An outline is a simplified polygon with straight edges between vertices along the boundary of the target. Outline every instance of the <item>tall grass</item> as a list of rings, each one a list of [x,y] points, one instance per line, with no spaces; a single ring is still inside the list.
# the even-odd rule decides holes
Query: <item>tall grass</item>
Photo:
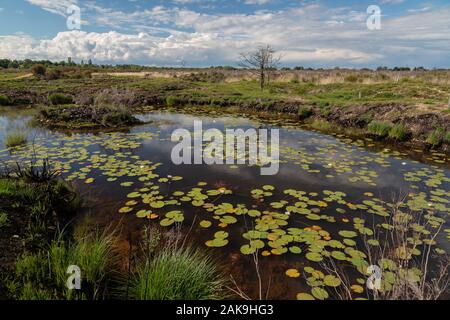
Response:
[[[16,263],[15,280],[10,282],[9,286],[18,299],[37,300],[45,298],[71,300],[88,299],[95,300],[104,298],[107,286],[106,280],[114,268],[115,256],[112,243],[113,233],[105,232],[101,233],[91,233],[76,241],[70,241],[64,240],[64,233],[50,244],[48,249],[39,251],[35,253],[24,253]],[[82,277],[81,290],[71,290],[67,288],[68,275],[67,270],[70,265],[77,265],[82,271]]]
[[[388,136],[389,133],[392,127],[391,123],[380,121],[373,120],[368,126],[368,132],[372,134],[383,138],[384,137]]]
[[[132,275],[129,286],[129,295],[131,299],[138,300],[193,300],[220,299],[224,297],[222,289],[225,282],[218,268],[212,260],[201,252],[190,247],[180,248],[170,248],[164,249],[153,258],[138,266],[136,272]]]
[[[54,94],[50,94],[48,97],[49,102],[53,105],[63,105],[72,104],[73,102],[73,101],[72,97],[64,95],[65,94],[55,93]]]
[[[407,139],[409,134],[408,129],[402,124],[400,123],[395,125],[390,129],[388,134],[390,138],[395,139],[393,140],[403,141]]]
[[[444,139],[444,135],[445,133],[443,129],[442,128],[438,128],[430,133],[429,134],[427,138],[427,143],[433,147],[439,147],[442,143]]]
[[[19,132],[10,132],[6,137],[4,142],[6,147],[11,148],[17,147],[18,146],[25,145],[27,142],[27,135],[23,133]]]

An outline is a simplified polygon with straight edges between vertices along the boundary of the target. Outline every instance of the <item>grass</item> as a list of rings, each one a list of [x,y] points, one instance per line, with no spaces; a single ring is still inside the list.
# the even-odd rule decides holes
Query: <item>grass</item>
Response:
[[[302,120],[306,119],[312,116],[313,112],[311,108],[303,106],[298,109],[298,117]]]
[[[64,95],[65,94],[56,93],[54,94],[50,94],[48,97],[49,102],[53,105],[63,105],[72,104],[73,102],[73,101],[72,97]]]
[[[31,164],[33,165],[20,165],[4,174],[0,181],[0,197],[2,200],[2,208],[9,214],[20,212],[23,222],[26,226],[23,230],[22,236],[26,245],[32,247],[39,247],[43,245],[51,234],[50,227],[54,227],[59,220],[75,213],[81,205],[81,201],[72,188],[63,181],[57,178],[56,174],[46,164],[42,165]]]
[[[330,122],[329,122],[326,120],[319,119],[315,119],[309,124],[311,128],[322,131],[327,131],[333,128],[333,127]]]
[[[450,144],[450,131],[447,131],[445,135],[444,134],[443,142],[447,144]]]
[[[407,139],[409,134],[409,133],[408,129],[402,124],[400,123],[395,125],[390,129],[388,134],[389,138],[399,141],[403,141]]]
[[[136,300],[195,300],[218,299],[224,298],[222,288],[225,282],[214,262],[200,251],[188,247],[179,249],[167,248],[156,254],[156,256],[147,263],[142,263],[133,274],[129,284],[129,290],[130,298]]]
[[[7,106],[11,105],[11,101],[8,97],[4,95],[0,95],[0,106]]]
[[[381,121],[377,121],[373,120],[368,126],[368,131],[369,133],[382,138],[387,137],[389,133],[393,126],[389,123]]]
[[[27,135],[23,133],[19,132],[12,132],[8,134],[7,135],[4,142],[6,147],[10,148],[17,147],[23,145],[25,145],[27,142]]]
[[[7,226],[8,224],[8,217],[7,213],[3,212],[0,212],[0,229]]]
[[[26,252],[17,260],[15,270],[15,278],[9,282],[10,291],[15,298],[31,300],[50,299],[77,300],[82,299],[98,300],[104,297],[106,288],[105,280],[112,270],[115,259],[112,243],[113,234],[105,232],[87,234],[81,239],[72,242],[64,240],[64,234],[60,234],[57,240],[51,242],[48,248],[34,253]],[[67,288],[68,268],[72,265],[77,265],[82,271],[81,290],[71,290]]]
[[[430,133],[429,134],[426,141],[427,141],[427,143],[433,147],[437,147],[441,145],[443,143],[444,139],[444,135],[445,133],[443,129],[441,128],[437,128],[437,129]]]

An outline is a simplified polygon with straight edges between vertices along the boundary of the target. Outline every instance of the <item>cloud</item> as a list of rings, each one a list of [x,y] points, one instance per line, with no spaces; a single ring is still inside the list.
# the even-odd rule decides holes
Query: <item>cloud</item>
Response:
[[[25,0],[28,2],[33,5],[35,5],[41,7],[42,9],[52,13],[57,14],[62,16],[66,16],[66,9],[72,5],[76,5],[77,4],[77,0]]]
[[[440,64],[450,67],[450,26],[448,22],[450,8],[446,7],[436,10],[407,12],[402,16],[394,18],[383,17],[381,31],[369,31],[366,26],[367,13],[346,7],[327,7],[316,2],[307,2],[303,5],[277,10],[248,13],[207,13],[178,7],[156,6],[131,12],[126,12],[101,6],[92,1],[83,3],[83,17],[93,26],[102,26],[112,30],[108,32],[61,31],[51,39],[34,39],[25,35],[6,36],[1,38],[0,57],[21,58],[25,57],[63,60],[70,56],[76,60],[89,59],[100,62],[116,62],[173,65],[184,59],[190,65],[235,64],[240,52],[248,51],[262,44],[270,44],[283,54],[283,62],[290,64],[305,64],[323,66],[364,66],[418,64],[429,65]],[[47,0],[26,0],[56,14],[64,14],[61,2],[72,3],[76,0],[51,1]],[[174,0],[185,3],[198,0]]]
[[[254,4],[261,5],[269,3],[272,0],[244,0],[244,2],[245,4],[254,5]]]

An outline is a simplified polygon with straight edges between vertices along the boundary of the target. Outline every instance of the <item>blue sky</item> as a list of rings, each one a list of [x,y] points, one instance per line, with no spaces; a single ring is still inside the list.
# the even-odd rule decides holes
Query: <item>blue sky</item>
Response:
[[[450,67],[450,2],[446,0],[377,0],[365,1],[299,0],[293,1],[271,0],[77,0],[0,0],[0,58],[65,60],[69,56],[78,61],[90,59],[99,63],[135,63],[149,65],[175,66],[185,63],[190,66],[235,65],[240,52],[245,52],[264,44],[270,44],[281,54],[283,64],[288,66],[341,67],[409,66]],[[382,10],[380,30],[369,30],[366,25],[368,5],[377,4]],[[81,30],[72,30],[67,27],[67,7],[75,5],[81,9]]]

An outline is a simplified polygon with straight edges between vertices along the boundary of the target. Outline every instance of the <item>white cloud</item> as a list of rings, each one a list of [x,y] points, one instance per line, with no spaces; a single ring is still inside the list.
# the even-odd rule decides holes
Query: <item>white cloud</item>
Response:
[[[244,0],[244,3],[247,4],[251,5],[251,4],[255,5],[253,4],[261,5],[269,3],[272,0]]]
[[[443,63],[449,66],[450,39],[449,8],[408,13],[395,19],[383,17],[381,31],[369,31],[366,26],[366,14],[347,7],[329,8],[315,2],[294,8],[276,11],[258,11],[251,14],[209,14],[173,7],[158,6],[129,13],[100,6],[93,2],[86,2],[83,6],[83,17],[92,25],[102,25],[116,31],[102,33],[77,31],[60,32],[54,38],[37,40],[25,35],[1,37],[0,57],[19,58],[29,57],[62,60],[70,56],[78,60],[93,59],[97,61],[175,65],[178,61],[185,60],[190,64],[235,63],[240,52],[249,50],[267,42],[283,53],[283,61],[292,64],[308,63],[312,64],[357,66],[389,64],[427,64]],[[45,9],[59,14],[63,12],[59,3],[75,1],[26,0]],[[198,0],[174,0],[185,2]]]
[[[77,4],[77,0],[25,0],[31,4],[38,6],[45,10],[62,16],[66,16],[66,11],[69,6]]]

